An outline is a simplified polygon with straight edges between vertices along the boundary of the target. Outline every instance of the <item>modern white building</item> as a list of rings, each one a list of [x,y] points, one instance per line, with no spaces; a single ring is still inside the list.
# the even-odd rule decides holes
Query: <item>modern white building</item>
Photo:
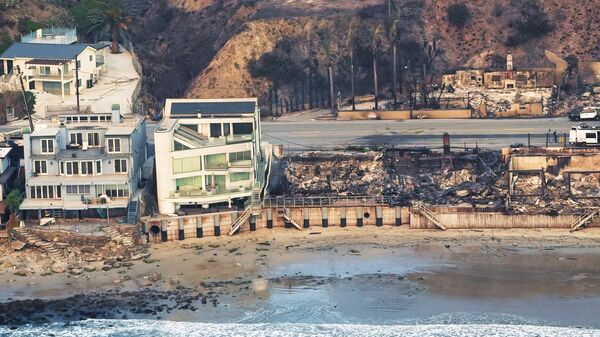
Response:
[[[161,214],[171,214],[196,208],[206,208],[214,206],[231,207],[241,207],[254,191],[262,191],[266,185],[271,152],[265,150],[269,146],[261,143],[260,112],[255,98],[243,99],[167,99],[163,119],[154,131],[158,205]]]
[[[108,49],[104,45],[96,46],[85,44],[24,43],[14,43],[0,55],[0,76],[6,77],[10,76],[16,83],[16,74],[20,71],[23,75],[25,89],[35,92],[45,92],[61,96],[64,101],[65,96],[75,95],[78,87],[80,92],[93,87],[101,76],[106,72],[105,57]]]
[[[68,217],[102,217],[127,214],[142,179],[142,168],[147,156],[146,124],[143,117],[129,114],[124,116],[120,114],[119,107],[115,106],[110,113],[58,113],[37,124],[34,132],[23,134],[26,189],[26,197],[20,207],[31,218],[41,217],[45,213],[59,214]]]

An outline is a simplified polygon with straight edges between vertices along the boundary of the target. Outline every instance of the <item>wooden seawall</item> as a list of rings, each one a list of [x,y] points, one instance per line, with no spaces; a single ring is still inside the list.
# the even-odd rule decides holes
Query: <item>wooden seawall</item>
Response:
[[[292,224],[282,216],[283,212],[300,228],[321,228],[333,226],[350,227],[373,226],[408,226],[412,229],[440,229],[435,224],[424,216],[416,209],[400,206],[390,206],[386,200],[363,200],[353,203],[336,200],[327,202],[287,205],[268,203],[240,227],[239,232],[247,232],[278,227],[290,228],[296,230]],[[435,212],[446,229],[523,228],[555,228],[570,229],[579,216],[574,215],[510,215],[488,208],[454,207],[432,207],[429,209]],[[150,242],[170,241],[209,236],[228,235],[233,223],[243,211],[219,212],[218,213],[152,218],[143,221],[143,230],[147,235]]]

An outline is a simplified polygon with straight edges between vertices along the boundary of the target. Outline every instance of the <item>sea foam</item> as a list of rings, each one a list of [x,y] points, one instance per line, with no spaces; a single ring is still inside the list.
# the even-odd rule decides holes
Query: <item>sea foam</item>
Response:
[[[22,326],[15,330],[5,326],[0,328],[0,336],[39,336],[51,334],[58,337],[85,336],[98,336],[102,337],[115,336],[123,337],[152,336],[208,337],[237,336],[260,337],[318,337],[322,336],[343,337],[362,337],[371,336],[386,337],[390,336],[435,337],[550,337],[558,336],[565,337],[600,337],[600,330],[579,328],[526,325],[470,324],[459,325],[455,324],[407,325],[367,325],[345,324],[305,324],[283,323],[248,324],[227,324],[199,323],[164,321],[133,319],[135,320],[89,320],[66,323],[53,323],[36,326],[32,325]]]

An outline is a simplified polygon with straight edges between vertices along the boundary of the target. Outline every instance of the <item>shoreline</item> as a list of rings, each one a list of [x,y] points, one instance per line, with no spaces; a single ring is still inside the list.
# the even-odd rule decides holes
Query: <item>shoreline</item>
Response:
[[[346,229],[335,227],[296,231],[281,229],[259,231],[234,236],[211,237],[150,245],[150,258],[136,261],[130,266],[103,271],[85,272],[79,275],[62,274],[17,276],[4,270],[0,273],[0,283],[6,285],[0,292],[0,306],[13,311],[0,318],[0,324],[18,323],[19,317],[35,322],[59,322],[92,318],[125,319],[142,318],[210,322],[259,321],[270,314],[264,311],[280,301],[292,303],[321,300],[321,289],[337,289],[343,293],[356,289],[365,296],[380,298],[384,307],[394,308],[400,303],[413,303],[424,308],[414,309],[416,314],[425,315],[438,309],[428,302],[438,298],[451,302],[461,298],[472,302],[486,301],[504,303],[518,302],[525,298],[543,298],[549,296],[561,296],[576,299],[586,295],[600,299],[600,290],[595,287],[600,280],[595,268],[600,261],[600,227],[572,233],[566,230],[453,230],[449,231],[421,230],[385,226]],[[335,299],[342,310],[349,310],[349,317],[360,317],[365,313],[354,308],[366,305],[350,291],[345,297]],[[387,295],[378,289],[394,288],[391,302],[387,302]],[[247,315],[255,310],[257,316]],[[565,286],[555,287],[561,281]]]

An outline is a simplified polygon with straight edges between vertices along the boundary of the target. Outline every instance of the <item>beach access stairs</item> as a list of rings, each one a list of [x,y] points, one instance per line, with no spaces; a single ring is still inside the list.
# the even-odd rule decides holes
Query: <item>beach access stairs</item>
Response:
[[[277,214],[279,218],[283,218],[284,222],[288,223],[292,225],[298,229],[298,230],[302,230],[302,226],[292,219],[289,214],[289,210],[286,208],[278,208],[277,210]]]
[[[45,253],[50,256],[53,260],[58,261],[66,259],[67,256],[65,250],[59,247],[58,247],[56,243],[42,240],[35,232],[24,227],[17,227],[12,229],[13,235],[14,238],[30,246],[37,248]]]
[[[229,236],[234,235],[241,227],[245,223],[249,220],[251,216],[259,216],[261,213],[262,202],[261,201],[261,195],[262,191],[259,185],[255,184],[252,190],[251,198],[246,202],[245,209],[242,213],[232,224],[231,228],[229,232]]]
[[[120,233],[116,228],[109,226],[108,227],[104,227],[102,230],[111,238],[111,240],[119,243],[131,250],[135,250],[135,244],[133,238],[129,236],[126,236]]]
[[[441,222],[440,216],[424,204],[420,202],[416,202],[415,207],[416,211],[430,221],[441,230],[445,230],[447,229]]]
[[[574,222],[571,227],[571,232],[573,232],[583,228],[593,221],[597,216],[600,216],[600,210],[596,209],[586,214],[581,216],[576,220]]]

